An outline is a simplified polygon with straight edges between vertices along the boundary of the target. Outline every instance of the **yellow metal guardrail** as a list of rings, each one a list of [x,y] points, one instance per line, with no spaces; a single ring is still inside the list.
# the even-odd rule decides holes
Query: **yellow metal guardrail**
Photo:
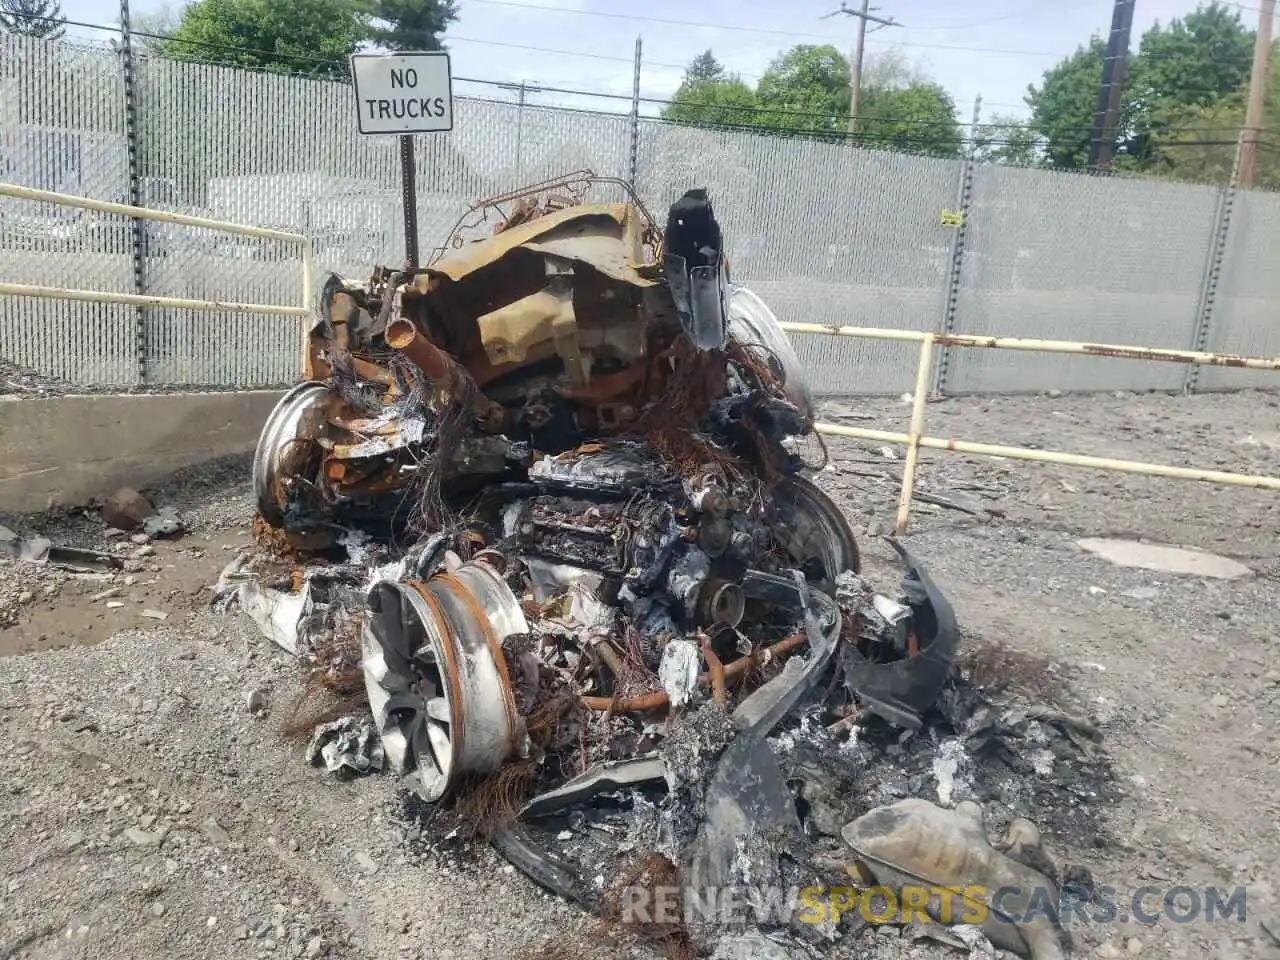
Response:
[[[0,183],[0,195],[123,216],[206,229],[234,235],[295,243],[301,248],[302,276],[299,306],[264,304],[154,296],[26,284],[0,281],[0,295],[7,295],[187,310],[261,314],[300,317],[307,323],[313,314],[311,301],[314,264],[314,251],[311,239],[301,234],[92,199],[4,183]],[[303,330],[304,344],[307,331]]]
[[[908,434],[821,423],[814,425],[819,434],[903,445],[907,447],[896,519],[896,531],[900,536],[907,529],[920,448],[935,449],[981,456],[1043,462],[1100,470],[1276,490],[1280,490],[1280,478],[1172,466],[994,444],[924,436],[925,406],[929,389],[934,346],[950,346],[1064,354],[1280,371],[1280,358],[1262,358],[1138,346],[952,334],[940,334],[907,330],[783,322],[780,327],[787,332],[851,338],[920,343],[920,350]]]

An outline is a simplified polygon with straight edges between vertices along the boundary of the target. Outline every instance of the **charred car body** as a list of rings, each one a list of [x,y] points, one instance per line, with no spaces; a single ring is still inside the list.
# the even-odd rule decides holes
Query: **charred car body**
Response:
[[[797,356],[770,309],[748,289],[731,283],[719,225],[706,191],[691,190],[672,207],[662,230],[635,196],[618,203],[582,203],[588,186],[626,187],[582,173],[475,206],[478,223],[497,211],[498,225],[482,239],[466,241],[459,226],[431,265],[412,271],[376,270],[368,283],[330,277],[309,343],[306,380],[283,398],[264,430],[253,465],[260,518],[298,544],[358,547],[345,569],[360,605],[333,603],[327,620],[309,595],[292,629],[332,629],[333,614],[357,623],[364,685],[387,763],[428,803],[490,791],[513,803],[493,832],[494,843],[521,870],[565,896],[599,907],[598,886],[551,854],[534,827],[605,797],[657,804],[651,843],[680,869],[709,883],[726,880],[725,846],[715,837],[743,818],[769,824],[767,783],[782,782],[764,739],[807,703],[836,718],[869,712],[912,730],[945,684],[958,639],[952,608],[917,562],[899,546],[907,571],[896,599],[876,594],[862,577],[857,543],[839,508],[805,477],[796,439],[813,435],[814,406]]]

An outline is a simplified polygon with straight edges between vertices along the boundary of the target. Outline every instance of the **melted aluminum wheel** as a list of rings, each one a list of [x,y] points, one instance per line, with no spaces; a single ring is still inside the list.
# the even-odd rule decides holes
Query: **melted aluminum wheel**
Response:
[[[420,795],[430,803],[441,799],[460,775],[494,773],[517,748],[520,730],[501,645],[508,636],[529,632],[517,599],[503,580],[488,565],[474,561],[427,581],[379,582],[370,590],[364,640],[364,673],[372,709],[390,763],[397,772],[417,771]]]
[[[279,529],[284,523],[285,498],[283,485],[286,479],[296,474],[299,465],[296,461],[298,440],[304,417],[308,410],[322,405],[330,395],[328,389],[324,384],[307,382],[295,386],[280,400],[267,419],[259,438],[253,463],[253,490],[259,513],[268,524]]]
[[[854,534],[840,508],[810,480],[800,476],[791,476],[783,480],[773,492],[778,516],[772,531],[775,539],[796,566],[803,570],[808,580],[828,593],[834,591],[834,577],[846,570],[860,573],[860,557]]]

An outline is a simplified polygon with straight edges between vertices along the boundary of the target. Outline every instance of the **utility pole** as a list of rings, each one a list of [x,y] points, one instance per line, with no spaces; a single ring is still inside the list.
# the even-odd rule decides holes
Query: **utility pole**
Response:
[[[517,186],[521,186],[522,166],[523,116],[527,93],[542,93],[542,88],[531,84],[526,80],[522,79],[518,83],[499,83],[498,86],[507,89],[518,91],[517,132],[517,139],[515,159],[515,182]]]
[[[848,132],[852,135],[856,129],[856,122],[861,100],[861,80],[864,56],[865,39],[868,21],[883,26],[902,26],[891,18],[887,19],[875,16],[871,13],[870,0],[862,0],[860,10],[851,9],[843,1],[839,9],[820,18],[824,19],[841,14],[858,18],[859,22],[850,82],[851,99]]]
[[[1125,78],[1135,0],[1115,0],[1112,24],[1105,57],[1098,97],[1093,135],[1090,148],[1089,167],[1101,173],[1110,169],[1120,108],[1120,100]]]
[[[1256,36],[1243,135],[1240,144],[1238,183],[1240,187],[1247,188],[1252,186],[1255,171],[1257,147],[1261,132],[1263,110],[1272,41],[1272,33],[1275,10],[1275,0],[1261,0],[1259,20]]]

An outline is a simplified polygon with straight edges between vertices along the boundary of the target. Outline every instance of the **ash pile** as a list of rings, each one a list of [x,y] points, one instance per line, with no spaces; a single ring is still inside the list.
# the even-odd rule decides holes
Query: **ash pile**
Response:
[[[636,892],[849,887],[852,864],[883,885],[945,881],[969,888],[1011,871],[1058,892],[1027,816],[1040,802],[1028,778],[1053,775],[1052,723],[1007,717],[954,679],[959,633],[951,606],[921,563],[895,541],[905,573],[888,595],[863,578],[857,543],[840,510],[807,478],[798,440],[813,436],[813,404],[797,356],[770,309],[748,289],[731,283],[721,230],[706,191],[691,190],[671,207],[663,230],[634,195],[619,203],[586,203],[590,188],[629,189],[585,172],[475,205],[425,268],[375,271],[367,283],[330,277],[308,346],[306,380],[284,397],[263,430],[253,468],[261,554],[228,567],[216,591],[222,603],[236,601],[275,642],[313,663],[322,684],[369,710],[329,719],[314,731],[311,761],[347,776],[385,770],[404,781],[428,831],[453,832],[464,823],[535,882],[602,915],[609,929],[660,941],[676,954],[707,952],[728,934],[746,938],[742,949],[823,952],[853,943],[866,923],[858,911],[804,918],[790,900],[768,917],[628,917]],[[968,940],[1043,958],[1061,955],[1057,932],[1006,924],[967,930]],[[1037,758],[1029,774],[989,776],[974,741],[974,717],[991,719],[984,742],[994,752],[1016,734]],[[991,847],[981,824],[948,808],[971,797],[995,802],[1032,866]],[[955,843],[971,845],[990,877],[944,877]]]

